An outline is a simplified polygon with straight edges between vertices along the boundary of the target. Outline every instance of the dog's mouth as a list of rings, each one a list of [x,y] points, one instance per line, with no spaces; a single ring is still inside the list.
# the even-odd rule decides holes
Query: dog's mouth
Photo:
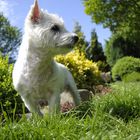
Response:
[[[78,38],[79,39],[77,35],[73,35],[72,37],[66,38],[60,38],[64,41],[58,43],[57,45],[56,43],[56,47],[61,47],[62,48],[63,47],[71,49],[75,47],[73,46],[78,42]]]
[[[77,43],[78,39],[76,40],[72,39],[74,40],[72,40],[66,43],[63,42],[56,45],[58,47],[63,47],[70,48],[71,49],[75,47],[73,46]]]
[[[74,48],[74,44],[72,43],[70,44],[57,44],[56,47],[63,48],[73,49]]]

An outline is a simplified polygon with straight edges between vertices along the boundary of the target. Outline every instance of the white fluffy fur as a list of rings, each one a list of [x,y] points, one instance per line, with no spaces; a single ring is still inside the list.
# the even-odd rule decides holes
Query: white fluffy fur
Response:
[[[44,100],[48,102],[49,108],[50,113],[56,111],[54,110],[59,110],[60,106],[60,94],[64,92],[69,92],[72,96],[76,105],[80,104],[80,97],[77,90],[74,80],[71,74],[64,65],[58,63],[53,59],[54,55],[61,53],[67,53],[76,42],[74,38],[77,34],[67,32],[63,24],[63,20],[56,15],[48,13],[47,11],[39,10],[39,18],[33,22],[32,17],[34,15],[35,3],[31,8],[26,18],[25,23],[25,31],[22,42],[20,48],[18,57],[14,67],[13,74],[13,83],[15,88],[21,96],[27,108],[32,112],[39,113],[37,114],[42,115],[40,108],[40,101]],[[59,32],[52,31],[52,27],[56,24],[59,28]]]

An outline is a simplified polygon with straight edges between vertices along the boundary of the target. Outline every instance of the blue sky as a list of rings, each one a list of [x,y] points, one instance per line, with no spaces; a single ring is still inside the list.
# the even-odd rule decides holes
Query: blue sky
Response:
[[[51,13],[55,13],[59,15],[59,16],[63,18],[65,25],[68,31],[72,31],[74,26],[74,22],[78,21],[82,27],[82,31],[83,31],[88,42],[90,40],[90,36],[91,30],[95,28],[95,29],[97,33],[99,42],[101,42],[103,46],[105,44],[105,40],[109,39],[110,35],[111,37],[111,31],[110,33],[109,29],[105,29],[101,26],[103,25],[97,25],[91,22],[91,20],[90,16],[86,15],[84,12],[84,7],[82,3],[82,0],[38,0],[40,8],[44,9],[48,9],[46,10]],[[0,12],[3,12],[6,17],[10,20],[11,24],[23,30],[24,20],[29,10],[31,5],[33,4],[34,0],[0,0]]]

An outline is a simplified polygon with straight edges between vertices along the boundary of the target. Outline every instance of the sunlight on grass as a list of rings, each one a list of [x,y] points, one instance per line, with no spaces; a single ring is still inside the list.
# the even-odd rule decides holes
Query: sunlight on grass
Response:
[[[5,121],[1,119],[0,124],[0,139],[16,140],[23,139],[33,139],[50,140],[54,139],[59,140],[91,140],[89,139],[100,140],[102,139],[107,140],[121,140],[125,139],[130,140],[135,140],[140,138],[140,85],[139,81],[136,83],[115,83],[110,86],[113,88],[112,93],[102,96],[96,95],[90,102],[86,102],[74,110],[73,110],[67,114],[61,114],[53,116],[47,116],[47,114],[44,118],[40,118],[35,116],[28,120],[23,116],[19,121]]]

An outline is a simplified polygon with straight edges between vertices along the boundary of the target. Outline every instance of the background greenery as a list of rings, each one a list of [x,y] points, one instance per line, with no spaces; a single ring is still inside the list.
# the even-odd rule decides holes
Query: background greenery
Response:
[[[20,30],[16,27],[12,26],[11,25],[8,19],[4,17],[2,13],[0,13],[0,51],[3,57],[4,57],[8,55],[9,55],[9,62],[11,63],[15,61],[15,58],[17,54],[19,43],[20,45],[21,39],[21,34]]]
[[[128,57],[124,57],[118,60],[114,66],[113,65],[112,72],[112,76],[114,80],[120,79],[121,81],[124,77],[125,76],[134,72],[140,73],[140,59],[138,58],[130,57],[126,56]]]
[[[86,41],[84,33],[82,31],[82,27],[79,22],[75,22],[73,31],[78,34],[79,40],[75,46],[74,51],[64,56],[60,55],[56,57],[56,60],[66,65],[73,75],[77,84],[78,88],[86,88],[92,91],[94,86],[102,84],[102,87],[107,86],[108,92],[104,93],[98,93],[89,101],[81,104],[79,107],[72,110],[66,114],[59,114],[52,116],[47,115],[43,118],[39,118],[34,115],[30,120],[26,120],[24,106],[18,94],[13,88],[11,75],[12,75],[13,63],[15,60],[17,52],[21,39],[21,31],[16,27],[11,26],[10,22],[0,12],[0,92],[0,138],[12,140],[21,139],[55,139],[59,140],[64,139],[82,139],[86,140],[93,139],[98,140],[103,139],[107,140],[111,139],[120,140],[133,140],[140,139],[140,83],[137,81],[140,81],[140,23],[139,25],[140,17],[140,0],[117,0],[113,1],[93,0],[82,0],[86,13],[91,16],[92,22],[98,24],[102,24],[105,28],[109,28],[113,35],[107,40],[104,47],[98,40],[98,36],[94,28],[91,32],[91,37],[90,41]],[[114,81],[118,80],[122,81],[108,84],[103,82],[99,74],[106,74],[106,72],[112,73],[112,77]],[[15,116],[23,114],[17,120]]]
[[[5,113],[10,116],[13,116],[13,114],[19,114],[23,113],[23,102],[22,102],[20,97],[14,89],[12,82],[12,74],[13,66],[12,64],[8,64],[8,57],[4,58],[3,59],[0,55],[0,117],[2,114],[2,117]]]

